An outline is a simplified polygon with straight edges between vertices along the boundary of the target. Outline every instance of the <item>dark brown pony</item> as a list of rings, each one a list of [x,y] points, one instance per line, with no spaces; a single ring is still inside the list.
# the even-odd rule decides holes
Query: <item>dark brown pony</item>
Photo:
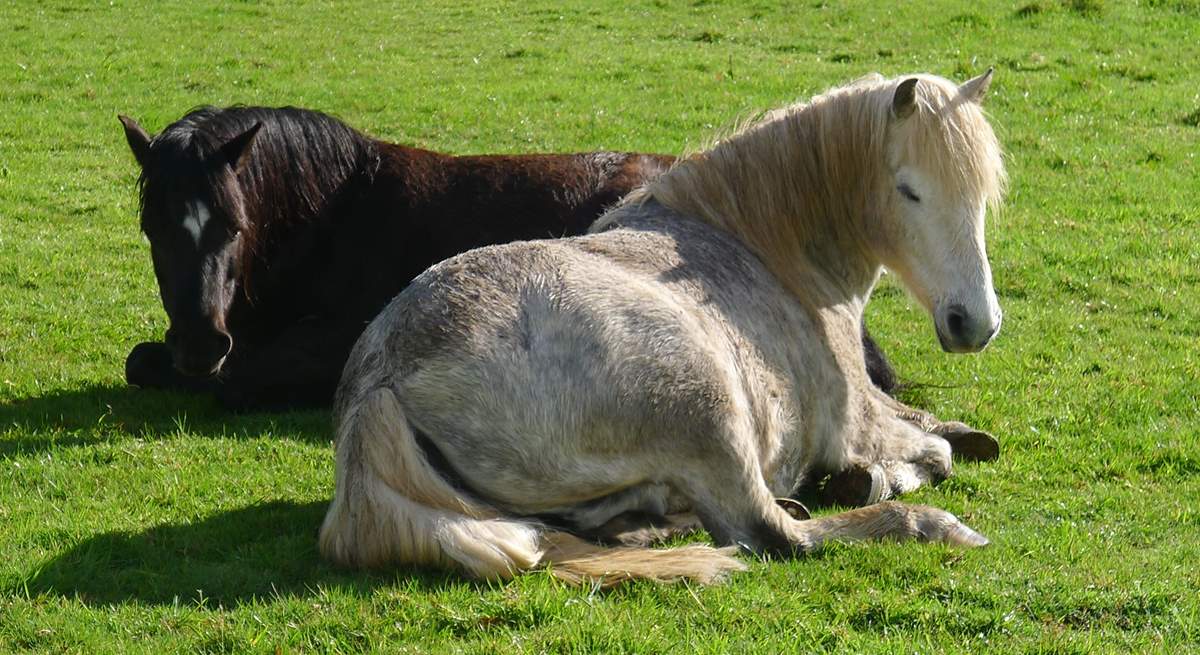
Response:
[[[206,107],[192,111],[153,137],[129,117],[120,116],[130,146],[140,165],[141,227],[148,238],[163,305],[171,322],[164,341],[139,343],[126,358],[126,379],[131,385],[212,392],[230,409],[329,404],[350,349],[370,319],[413,278],[433,263],[478,246],[510,241],[581,234],[605,208],[670,166],[674,158],[659,155],[601,152],[580,154],[453,156],[374,140],[324,113],[296,108]],[[887,391],[895,384],[894,373],[863,329],[872,379]]]

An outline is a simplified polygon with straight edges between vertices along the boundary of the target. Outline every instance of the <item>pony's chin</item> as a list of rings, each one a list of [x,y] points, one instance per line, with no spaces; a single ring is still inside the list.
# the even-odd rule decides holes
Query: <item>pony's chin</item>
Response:
[[[954,354],[968,354],[982,351],[991,342],[991,337],[978,344],[970,344],[957,341],[945,336],[940,330],[936,330],[939,344],[944,352]]]
[[[198,378],[209,378],[217,376],[220,372],[227,357],[223,356],[212,365],[207,367],[197,367],[181,365],[178,361],[173,361],[173,366],[178,373],[187,377]]]

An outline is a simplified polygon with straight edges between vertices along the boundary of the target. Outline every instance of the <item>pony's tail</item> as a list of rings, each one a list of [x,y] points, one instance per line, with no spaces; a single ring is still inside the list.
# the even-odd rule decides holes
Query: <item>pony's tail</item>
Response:
[[[730,550],[698,545],[671,549],[613,548],[592,544],[564,532],[551,530],[535,522],[501,516],[494,508],[483,505],[450,484],[427,460],[393,390],[378,386],[346,404],[338,426],[335,496],[320,531],[319,546],[324,557],[344,566],[373,567],[396,563],[459,567],[475,576],[487,579],[508,579],[521,572],[547,565],[556,577],[574,584],[590,583],[609,585],[632,579],[667,581],[691,579],[704,583],[718,582],[732,571],[745,569]]]
[[[700,544],[664,549],[655,549],[643,547],[607,547],[588,542],[568,533],[559,531],[543,531],[539,537],[544,550],[543,563],[549,565],[551,573],[557,578],[571,584],[593,584],[606,587],[637,579],[652,580],[658,582],[677,582],[683,580],[691,580],[704,584],[721,583],[731,572],[745,570],[746,566],[734,556],[736,547],[716,548]]]

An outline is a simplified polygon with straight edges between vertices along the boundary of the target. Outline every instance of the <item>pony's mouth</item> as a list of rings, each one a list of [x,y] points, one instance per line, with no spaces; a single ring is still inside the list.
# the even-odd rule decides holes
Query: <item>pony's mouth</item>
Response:
[[[170,328],[166,335],[165,340],[170,351],[173,368],[184,377],[205,378],[217,375],[220,371],[232,349],[233,343],[232,337],[222,330],[191,332],[182,333]]]
[[[940,345],[944,352],[959,354],[981,352],[991,341],[999,329],[994,329],[984,337],[981,341],[974,343],[948,336],[939,328],[936,332]]]
[[[205,363],[194,360],[188,361],[183,361],[178,357],[173,357],[172,362],[175,370],[184,376],[198,378],[204,378],[213,377],[219,374],[225,361],[228,356],[222,356],[213,363]]]
[[[952,303],[944,306],[939,305],[934,322],[935,329],[942,349],[949,353],[970,353],[982,351],[993,339],[1000,329],[1000,317],[981,317],[968,311],[962,304]]]

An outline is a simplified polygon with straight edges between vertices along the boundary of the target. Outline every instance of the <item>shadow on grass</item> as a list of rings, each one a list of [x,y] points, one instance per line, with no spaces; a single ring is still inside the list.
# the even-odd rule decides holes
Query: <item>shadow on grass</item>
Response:
[[[43,564],[25,584],[30,594],[49,594],[78,599],[89,606],[133,602],[147,604],[196,604],[232,606],[258,599],[313,595],[322,587],[366,594],[378,586],[396,582],[398,577],[428,591],[459,584],[479,584],[449,573],[405,570],[369,573],[337,569],[321,559],[316,549],[317,533],[328,502],[300,503],[277,501],[224,512],[190,523],[161,525],[138,533],[114,532],[97,535]]]
[[[190,434],[207,437],[249,437],[270,433],[313,443],[327,443],[331,438],[329,410],[309,410],[280,413],[256,413],[234,414],[227,412],[210,397],[176,392],[133,388],[122,384],[92,385],[78,389],[55,391],[42,396],[17,399],[0,405],[0,430],[9,430],[10,436],[0,440],[0,456],[35,454],[52,447],[99,443],[121,433],[150,437],[186,430]]]

